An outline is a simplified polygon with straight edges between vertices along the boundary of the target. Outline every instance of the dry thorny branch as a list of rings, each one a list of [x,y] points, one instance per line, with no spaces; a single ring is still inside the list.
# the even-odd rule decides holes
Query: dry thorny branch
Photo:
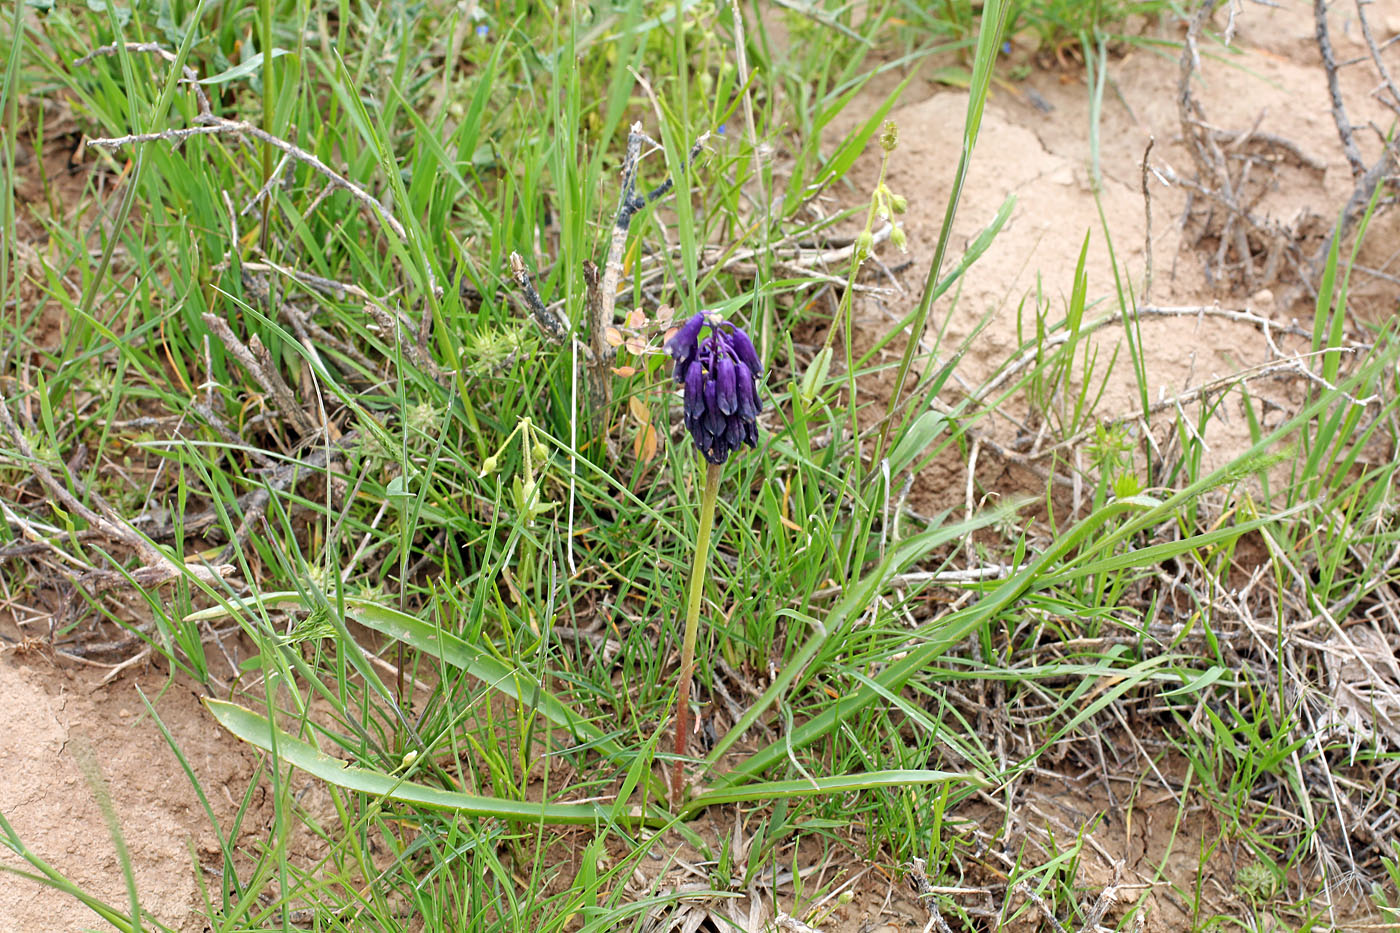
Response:
[[[1304,269],[1298,243],[1303,231],[1304,216],[1285,222],[1259,213],[1260,202],[1271,189],[1282,165],[1291,162],[1320,175],[1325,166],[1289,140],[1260,130],[1263,113],[1248,130],[1232,131],[1211,125],[1191,86],[1200,66],[1199,35],[1221,0],[1204,0],[1189,23],[1180,63],[1177,102],[1182,138],[1195,167],[1194,177],[1186,178],[1166,167],[1161,170],[1162,177],[1185,188],[1187,195],[1182,227],[1194,231],[1194,239],[1183,238],[1183,244],[1199,247],[1205,241],[1215,241],[1214,253],[1205,263],[1206,280],[1212,284],[1224,282],[1247,293],[1279,280],[1285,263],[1307,288],[1312,281]]]
[[[1357,13],[1371,56],[1338,64],[1331,44],[1326,0],[1314,0],[1316,41],[1326,73],[1332,114],[1355,185],[1343,211],[1338,229],[1331,232],[1310,256],[1303,255],[1303,240],[1320,227],[1318,219],[1304,213],[1285,220],[1267,215],[1260,205],[1287,164],[1321,176],[1326,165],[1290,140],[1261,130],[1263,112],[1248,129],[1230,130],[1211,125],[1191,86],[1200,65],[1200,34],[1221,0],[1203,0],[1189,23],[1182,53],[1178,89],[1178,111],[1182,136],[1195,168],[1191,178],[1165,167],[1159,170],[1163,178],[1186,189],[1187,199],[1182,224],[1193,236],[1182,238],[1185,246],[1214,246],[1204,265],[1209,283],[1225,283],[1248,294],[1281,280],[1290,271],[1296,288],[1312,294],[1334,238],[1348,236],[1380,182],[1395,175],[1396,143],[1378,130],[1382,151],[1373,165],[1366,165],[1356,138],[1357,126],[1350,121],[1338,78],[1339,68],[1371,61],[1382,80],[1374,96],[1400,113],[1400,96],[1365,16],[1369,0],[1356,0]],[[1225,39],[1229,43],[1233,29],[1227,27]],[[1232,27],[1235,2],[1230,3]]]
[[[291,160],[305,164],[328,181],[330,189],[344,190],[401,241],[409,246],[409,236],[406,230],[385,205],[359,185],[335,171],[313,154],[250,123],[225,119],[212,113],[208,99],[197,81],[197,76],[186,66],[183,70],[184,78],[195,90],[199,111],[195,119],[196,126],[107,138],[88,139],[87,146],[111,150],[125,146],[161,141],[176,145],[196,136],[221,136],[243,141],[251,138],[274,148],[282,153],[284,161]],[[174,56],[154,43],[126,43],[125,51],[156,54],[168,61],[174,61]],[[117,45],[108,45],[95,50],[75,63],[82,64],[100,55],[116,55]],[[274,172],[252,203],[256,203],[267,195],[270,186],[280,173]],[[438,291],[431,268],[427,268],[429,290]]]
[[[586,286],[588,321],[588,344],[584,352],[588,370],[588,383],[595,416],[601,430],[610,401],[610,375],[608,371],[614,352],[605,339],[606,328],[614,322],[618,290],[623,280],[623,253],[632,220],[638,213],[667,195],[676,185],[672,176],[648,192],[637,192],[637,178],[643,142],[658,146],[644,134],[640,123],[634,123],[629,132],[628,143],[622,169],[623,182],[619,206],[609,242],[609,249],[601,275],[595,263],[586,260],[582,270]],[[525,304],[541,330],[553,341],[564,341],[571,326],[542,300],[522,257],[513,251],[509,258],[510,275],[519,288]],[[681,170],[686,171],[703,149],[709,134],[702,134],[689,151]]]
[[[1355,186],[1343,210],[1339,226],[1312,258],[1311,267],[1314,274],[1319,273],[1330,250],[1333,237],[1343,239],[1356,223],[1382,181],[1394,177],[1397,165],[1396,140],[1373,126],[1381,145],[1380,155],[1371,166],[1366,165],[1355,137],[1358,126],[1350,121],[1338,79],[1339,69],[1345,65],[1360,64],[1359,60],[1338,64],[1335,59],[1331,43],[1326,0],[1314,0],[1315,34],[1326,72],[1332,113],[1346,157],[1351,169]],[[1367,15],[1367,7],[1373,0],[1356,0],[1356,11],[1369,52],[1370,59],[1382,81],[1373,96],[1400,115],[1400,95],[1372,32]]]
[[[186,561],[182,555],[171,556],[120,514],[95,490],[87,490],[87,498],[94,504],[90,507],[73,494],[65,483],[59,481],[44,458],[35,453],[26,435],[15,422],[7,400],[0,400],[0,422],[19,457],[55,502],[81,519],[107,544],[135,553],[143,563],[133,571],[91,566],[81,559],[60,550],[52,540],[62,535],[46,534],[8,508],[6,518],[28,540],[44,549],[59,553],[68,567],[78,569],[69,575],[75,584],[101,590],[133,583],[144,588],[151,588],[187,576],[211,586],[221,586],[221,581],[235,572],[233,565],[223,564],[212,567]]]

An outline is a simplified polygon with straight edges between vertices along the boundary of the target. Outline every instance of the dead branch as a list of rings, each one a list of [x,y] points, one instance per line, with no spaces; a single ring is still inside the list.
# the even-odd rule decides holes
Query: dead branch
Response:
[[[8,400],[0,400],[0,421],[27,467],[57,502],[112,542],[126,547],[137,554],[144,563],[133,571],[96,571],[104,584],[119,584],[129,579],[144,587],[151,588],[182,577],[190,577],[209,585],[223,587],[222,580],[235,572],[235,567],[227,564],[211,567],[202,564],[173,559],[121,516],[96,491],[88,490],[88,495],[96,509],[90,507],[73,495],[65,485],[59,482],[42,459],[36,456],[25,435],[17,426],[9,409]]]
[[[238,551],[266,510],[274,493],[281,493],[296,486],[303,478],[327,471],[333,459],[360,442],[359,432],[349,431],[331,444],[319,446],[300,459],[281,464],[269,472],[261,486],[240,497],[239,503],[243,511],[242,520],[220,555],[220,561],[230,561]]]
[[[373,298],[366,298],[365,308],[386,337],[392,337],[413,365],[436,380],[441,381],[443,372],[432,357],[430,351],[420,340],[422,336],[420,332],[412,330],[405,326],[404,316],[393,312]]]
[[[289,386],[285,382],[266,349],[255,333],[247,346],[233,333],[226,321],[212,313],[206,312],[202,316],[206,325],[220,340],[228,351],[276,403],[279,409],[303,438],[314,435],[319,429],[308,413],[297,404]]]
[[[610,322],[608,306],[603,296],[600,270],[592,260],[585,260],[583,265],[589,325],[589,345],[592,355],[589,365],[589,388],[600,433],[605,434],[607,413],[611,399],[611,381],[608,377],[608,368],[614,353],[606,338],[606,329]]]
[[[568,323],[560,318],[548,307],[544,304],[534,284],[533,279],[519,252],[512,252],[509,257],[510,274],[520,289],[524,302],[534,318],[537,324],[547,337],[556,342],[563,342],[568,336],[570,328]]]
[[[1382,79],[1382,85],[1375,94],[1378,100],[1400,114],[1400,90],[1391,74],[1382,54],[1382,46],[1378,44],[1366,15],[1366,7],[1371,4],[1371,0],[1357,0],[1356,8],[1361,30],[1373,63]],[[1381,91],[1388,92],[1389,100]]]
[[[1211,125],[1201,105],[1192,92],[1192,81],[1200,68],[1199,35],[1220,0],[1204,0],[1190,20],[1180,61],[1177,102],[1182,138],[1195,167],[1194,178],[1182,177],[1165,167],[1160,176],[1187,189],[1188,195],[1181,222],[1182,231],[1195,227],[1194,239],[1183,235],[1181,245],[1196,247],[1207,238],[1215,238],[1214,251],[1204,267],[1208,282],[1227,281],[1247,293],[1274,282],[1285,267],[1294,271],[1307,289],[1311,289],[1310,277],[1303,269],[1298,243],[1302,235],[1301,218],[1287,223],[1255,214],[1255,210],[1274,185],[1281,166],[1289,161],[1315,172],[1325,171],[1325,165],[1291,141],[1259,129],[1266,115],[1261,112],[1249,129],[1234,131]]]
[[[1315,36],[1326,74],[1332,113],[1345,156],[1350,166],[1354,178],[1359,180],[1366,172],[1367,168],[1355,140],[1352,126],[1347,116],[1338,78],[1338,69],[1330,38],[1327,19],[1327,0],[1314,0]]]
[[[1150,137],[1141,159],[1141,191],[1144,203],[1145,224],[1144,233],[1144,245],[1145,271],[1139,299],[1139,305],[1149,303],[1153,276],[1152,208],[1151,194],[1149,184],[1149,159],[1155,144],[1155,137]]]
[[[1315,33],[1327,78],[1332,114],[1344,152],[1355,181],[1355,186],[1343,209],[1339,222],[1310,260],[1313,277],[1320,276],[1335,241],[1344,240],[1373,196],[1378,185],[1392,173],[1396,166],[1396,153],[1393,141],[1383,137],[1381,154],[1376,163],[1367,167],[1355,138],[1355,128],[1348,118],[1338,79],[1338,68],[1330,38],[1326,0],[1314,0]],[[1400,94],[1380,53],[1365,16],[1364,3],[1358,2],[1357,7],[1363,33],[1374,64],[1382,79],[1382,87],[1390,92],[1393,102],[1380,99],[1400,112]]]
[[[643,132],[641,122],[631,125],[623,168],[623,182],[619,206],[612,232],[608,254],[604,267],[600,290],[602,304],[599,312],[600,318],[606,325],[614,321],[617,292],[622,276],[622,257],[631,221],[636,214],[669,193],[675,185],[675,179],[670,177],[644,195],[638,194],[636,184],[642,142],[652,142]],[[708,138],[707,133],[701,135],[693,145],[681,167],[684,172],[701,152]]]
[[[363,188],[332,169],[313,154],[248,122],[230,120],[202,112],[193,127],[86,140],[86,146],[110,150],[125,146],[161,141],[176,145],[196,136],[229,136],[239,139],[251,138],[275,148],[291,159],[302,163],[329,180],[331,186],[345,191],[388,228],[406,245],[410,244],[408,233],[387,207]],[[430,267],[426,270],[429,288],[435,293],[441,291]]]
[[[181,65],[182,77],[191,87],[196,98],[199,114],[206,115],[211,113],[210,102],[203,88],[198,82],[198,75],[189,65]],[[142,43],[126,42],[123,47],[128,52],[155,55],[172,64],[177,61],[177,56],[156,43]],[[85,65],[100,56],[117,55],[118,45],[113,43],[92,50],[74,61],[74,67]]]

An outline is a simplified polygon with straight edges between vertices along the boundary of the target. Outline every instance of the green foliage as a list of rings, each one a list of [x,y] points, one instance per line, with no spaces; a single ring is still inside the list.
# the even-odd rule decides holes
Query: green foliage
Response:
[[[1225,397],[1172,424],[1182,456],[1161,463],[1133,419],[1103,420],[1098,409],[1118,358],[1100,339],[1108,323],[1131,319],[1131,288],[1100,303],[1083,249],[1062,307],[1039,289],[1023,301],[1019,345],[981,385],[964,380],[964,345],[947,347],[934,305],[956,314],[960,281],[1012,217],[1011,199],[955,259],[953,221],[975,147],[1004,37],[1031,28],[1047,43],[1083,42],[1099,94],[1117,24],[1160,4],[964,2],[786,3],[778,17],[726,3],[340,5],[269,0],[255,4],[17,5],[6,26],[1,160],[12,175],[20,138],[42,151],[53,114],[63,111],[91,138],[167,132],[167,138],[87,152],[92,175],[78,193],[46,175],[28,218],[47,240],[33,262],[0,252],[4,380],[16,433],[0,437],[4,488],[34,490],[43,471],[83,509],[47,492],[7,498],[6,546],[28,534],[138,598],[126,604],[91,586],[56,638],[99,624],[139,640],[169,672],[204,687],[220,726],[266,755],[231,815],[165,732],[215,831],[223,864],[204,892],[210,930],[401,929],[406,910],[432,930],[612,930],[688,902],[668,889],[627,890],[660,841],[680,837],[701,856],[715,897],[754,890],[790,870],[795,917],[838,884],[805,880],[797,852],[924,867],[941,887],[973,882],[989,837],[1003,847],[1006,891],[1030,890],[1075,929],[1087,922],[1080,868],[1094,825],[1048,829],[1049,852],[995,825],[980,837],[957,808],[1003,794],[1065,743],[1101,741],[1128,703],[1149,711],[1189,765],[1187,781],[1261,869],[1239,883],[1260,904],[1284,896],[1319,821],[1279,829],[1257,788],[1277,787],[1271,806],[1316,804],[1306,770],[1327,753],[1298,742],[1304,711],[1231,661],[1217,602],[1247,541],[1313,612],[1346,616],[1381,585],[1356,555],[1394,552],[1394,443],[1397,335],[1384,328],[1365,354],[1343,344],[1349,262],[1334,250],[1317,304],[1318,377],[1298,410],[1265,430],[1246,388],[1236,394],[1255,430],[1247,453],[1207,470],[1203,438]],[[666,803],[667,726],[699,494],[688,448],[667,438],[674,400],[659,348],[668,322],[703,307],[750,324],[770,373],[762,448],[726,466],[698,660],[698,693],[711,697],[696,794],[673,812]],[[963,56],[969,99],[940,238],[918,304],[882,334],[857,334],[851,303],[877,224],[909,206],[883,179],[855,194],[855,166],[879,139],[886,165],[905,156],[885,124],[909,81],[871,93],[872,79],[946,51]],[[1001,405],[1025,405],[1053,444],[1042,502],[918,515],[901,494],[933,463],[967,458]],[[617,359],[593,360],[585,262],[605,263],[614,234],[629,125],[645,126],[637,189],[673,182],[675,192],[635,213],[621,243],[627,281],[616,302]],[[107,906],[55,871],[0,818],[0,842],[27,864],[16,872],[74,895],[118,929],[153,928],[139,904]],[[866,221],[841,276],[795,267],[782,257]],[[1023,712],[1012,752],[967,711],[973,695]],[[506,258],[519,252],[564,340],[536,325]],[[214,118],[247,123],[297,150],[223,130],[171,141],[167,131],[202,127],[200,89]],[[334,815],[307,813],[294,787],[308,773],[325,783]],[[1087,495],[1067,509],[1053,479],[1081,467]],[[1130,350],[1145,419],[1148,406],[1139,331]],[[294,832],[321,840],[319,860],[292,857]],[[5,242],[17,235],[14,193],[1,186]],[[140,536],[113,547],[102,524],[121,520]],[[1031,901],[1007,897],[999,921],[1024,920]],[[957,899],[936,895],[945,915],[980,924]],[[251,801],[265,791],[274,818],[258,826]],[[1174,635],[1156,624],[1166,602],[1180,613]],[[700,813],[735,829],[701,837]],[[589,385],[595,370],[610,382],[610,406]],[[1202,589],[1156,588],[1170,571]]]

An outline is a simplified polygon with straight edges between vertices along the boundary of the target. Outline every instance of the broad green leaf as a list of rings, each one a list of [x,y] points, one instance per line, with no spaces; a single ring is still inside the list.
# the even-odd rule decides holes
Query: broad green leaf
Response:
[[[308,743],[272,726],[265,717],[237,704],[214,699],[205,699],[212,715],[232,734],[258,748],[271,752],[274,740],[280,760],[333,785],[374,796],[477,816],[520,822],[560,824],[606,824],[614,815],[598,803],[539,803],[468,794],[411,782],[390,774],[354,765],[325,754]],[[656,810],[644,815],[633,809],[627,815],[632,820],[654,825],[664,824],[666,818]]]
[[[567,730],[579,741],[618,761],[632,758],[609,737],[546,690],[529,671],[506,664],[477,647],[450,633],[406,613],[353,597],[345,597],[346,616],[364,626],[401,641],[431,657],[464,671],[493,688],[539,711],[546,719]],[[297,591],[264,593],[244,600],[231,600],[230,609],[256,604],[309,607]],[[225,615],[229,610],[216,607],[191,614],[186,621],[200,621]]]

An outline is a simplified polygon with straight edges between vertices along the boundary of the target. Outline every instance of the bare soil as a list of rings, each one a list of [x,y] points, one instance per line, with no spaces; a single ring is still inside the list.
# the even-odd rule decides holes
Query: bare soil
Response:
[[[127,904],[124,880],[99,799],[107,794],[126,843],[143,905],[162,921],[180,930],[201,930],[201,881],[217,897],[221,859],[218,842],[192,785],[142,701],[138,688],[146,694],[211,796],[209,802],[226,826],[253,774],[259,755],[228,736],[204,709],[196,692],[180,678],[174,683],[149,668],[104,683],[106,671],[55,657],[47,648],[36,646],[24,651],[8,650],[0,661],[0,710],[8,727],[0,731],[0,808],[27,845],[74,883],[116,907]],[[0,886],[0,929],[34,931],[74,930],[101,927],[97,917],[80,903],[49,888],[11,878]],[[261,829],[268,817],[256,799],[247,825]],[[200,879],[198,864],[215,870]],[[19,865],[18,858],[3,853],[4,861]]]
[[[1149,249],[1156,274],[1147,304],[1249,311],[1278,322],[1310,324],[1311,305],[1285,274],[1242,293],[1237,283],[1208,280],[1208,257],[1179,222],[1187,199],[1182,187],[1151,178],[1152,227],[1149,244],[1141,180],[1144,150],[1155,139],[1150,165],[1189,177],[1192,163],[1181,142],[1177,99],[1178,51],[1144,46],[1117,50],[1111,62],[1099,129],[1100,198],[1095,200],[1088,135],[1090,91],[1079,63],[1047,61],[1017,46],[1011,54],[1036,65],[1027,81],[995,85],[952,239],[954,258],[1012,194],[1018,199],[1009,224],[967,276],[956,299],[944,298],[933,319],[947,319],[947,339],[960,343],[988,313],[991,321],[970,347],[960,378],[976,386],[1019,346],[1017,308],[1039,281],[1051,303],[1051,320],[1061,317],[1085,234],[1089,296],[1097,302],[1114,294],[1107,225],[1118,265],[1132,289],[1140,289]],[[115,904],[125,903],[124,885],[98,798],[104,787],[128,845],[143,905],[176,930],[201,930],[202,885],[217,885],[218,845],[189,780],[136,692],[148,695],[226,824],[256,770],[258,756],[220,730],[186,681],[138,664],[107,681],[107,670],[59,657],[41,643],[46,618],[0,626],[7,637],[0,664],[0,807],[26,843],[72,881]],[[1194,91],[1212,125],[1243,134],[1253,128],[1291,141],[1306,158],[1279,164],[1258,209],[1298,230],[1305,253],[1315,248],[1354,186],[1332,119],[1309,4],[1289,3],[1273,8],[1247,3],[1240,11],[1232,51],[1210,49]],[[1188,806],[1183,824],[1174,825],[1181,808],[1166,790],[1133,789],[1142,774],[1133,771],[1112,791],[1053,776],[1037,778],[1022,790],[1023,819],[1071,837],[1087,826],[1091,844],[1078,881],[1089,905],[1117,880],[1119,901],[1105,916],[1142,897],[1155,897],[1147,930],[1187,930],[1194,918],[1162,880],[1191,891],[1202,847],[1220,830],[1209,813]],[[912,306],[936,240],[958,153],[967,94],[926,82],[914,85],[892,117],[900,129],[888,184],[910,200],[906,223],[913,263],[899,295],[864,301],[859,310],[870,332],[881,332]],[[1267,360],[1267,346],[1258,326],[1203,314],[1143,318],[1149,396],[1154,402]],[[924,929],[928,918],[902,880],[883,870],[860,882],[856,900],[830,917],[823,929],[889,932]],[[41,931],[101,927],[91,911],[51,889],[9,878],[0,887],[0,929]],[[1361,254],[1363,265],[1396,276],[1400,211],[1381,216]],[[928,508],[962,503],[966,463],[946,462],[919,480],[919,492]],[[1386,279],[1364,276],[1357,284],[1358,329],[1395,311],[1396,286]],[[1102,418],[1127,414],[1138,400],[1124,347],[1099,409]],[[1227,412],[1206,433],[1213,459],[1222,463],[1248,443],[1244,419]],[[1236,867],[1223,849],[1205,865],[1206,902],[1228,910]],[[1357,67],[1342,74],[1356,122],[1387,117],[1369,97],[1372,75]],[[1004,463],[984,466],[977,483],[988,490],[1025,488],[1031,479]],[[25,197],[31,249],[44,250],[42,227],[32,219],[64,207]],[[874,145],[852,175],[855,193],[872,186],[880,157]],[[986,802],[966,807],[956,818],[990,826],[1006,815]],[[1010,410],[991,430],[1009,443],[1026,427],[1023,411]],[[1400,5],[1376,3],[1383,42],[1400,29]],[[1341,58],[1360,55],[1359,33],[1338,25],[1333,34]],[[1097,333],[1103,361],[1124,339],[1121,325]],[[1180,24],[1143,24],[1144,34],[1180,41]],[[244,825],[260,835],[267,819],[256,799]],[[1285,380],[1268,387],[1285,407],[1293,386]],[[51,178],[65,172],[62,155],[44,158]],[[966,906],[1000,912],[973,891]],[[1016,929],[1045,928],[1031,910]],[[883,245],[880,256],[893,264],[897,253]],[[974,890],[976,878],[953,883]]]
[[[1178,106],[1179,46],[1127,45],[1111,55],[1098,132],[1098,198],[1089,130],[1092,92],[1081,65],[1012,45],[1011,60],[1038,64],[1024,83],[994,83],[951,239],[945,274],[1010,196],[1017,200],[1009,222],[955,290],[933,306],[928,342],[944,327],[943,360],[987,320],[960,364],[953,382],[967,390],[986,381],[1034,334],[1037,292],[1047,300],[1046,324],[1065,318],[1078,257],[1087,237],[1087,321],[1116,310],[1119,283],[1145,306],[1140,325],[1149,404],[1183,398],[1182,410],[1193,415],[1192,391],[1278,360],[1278,355],[1307,351],[1315,302],[1285,261],[1270,281],[1255,280],[1248,291],[1211,273],[1217,241],[1182,223],[1189,189],[1164,178],[1192,178],[1195,169],[1182,137]],[[1309,4],[1243,5],[1229,52],[1204,41],[1193,93],[1212,127],[1245,137],[1262,134],[1290,142],[1303,158],[1275,152],[1255,176],[1260,200],[1254,212],[1296,232],[1291,242],[1303,257],[1313,257],[1355,185],[1333,121]],[[925,82],[921,100],[912,87],[891,115],[900,135],[886,182],[907,200],[908,257],[883,244],[877,252],[890,265],[913,259],[900,294],[857,302],[872,341],[913,308],[937,242],[959,152],[968,93]],[[1142,407],[1124,330],[1121,322],[1096,331],[1090,343],[1098,353],[1093,394],[1105,383],[1096,413],[1099,419],[1131,418]],[[1351,338],[1395,312],[1400,286],[1383,277],[1357,272],[1352,291]],[[952,457],[919,477],[911,502],[930,512],[963,503],[967,463]],[[1024,399],[1011,399],[987,426],[991,438],[1009,447],[1058,442],[1046,419],[1030,418]],[[1248,423],[1236,403],[1209,421],[1205,469],[1225,464],[1250,446]],[[1380,213],[1360,252],[1359,265],[1393,278],[1400,270],[1396,247],[1400,212]],[[1353,123],[1387,127],[1393,115],[1369,96],[1376,83],[1365,67],[1342,69],[1341,84]],[[1303,384],[1296,374],[1280,373],[1250,384],[1251,392],[1265,400],[1264,424],[1270,428],[1295,408]],[[989,458],[976,479],[983,490],[1015,491],[1044,482],[1009,463]],[[1339,59],[1365,55],[1359,30],[1339,4],[1332,32]],[[863,195],[875,186],[881,155],[873,143],[852,174],[852,190]],[[1186,29],[1176,21],[1143,25],[1143,38],[1181,43]],[[1268,338],[1248,319],[1212,315],[1213,311],[1240,312],[1277,322]],[[1142,164],[1149,145],[1150,241]],[[1380,147],[1357,132],[1364,157],[1373,162]],[[893,79],[868,91],[873,106],[893,86]],[[1386,20],[1386,39],[1400,26],[1399,5]],[[1143,289],[1149,247],[1153,272],[1150,292]],[[864,118],[854,107],[846,125],[852,128]],[[1082,383],[1082,370],[1075,368],[1070,394]],[[897,346],[885,352],[887,364],[898,360]],[[890,285],[884,276],[870,276],[869,284]]]

